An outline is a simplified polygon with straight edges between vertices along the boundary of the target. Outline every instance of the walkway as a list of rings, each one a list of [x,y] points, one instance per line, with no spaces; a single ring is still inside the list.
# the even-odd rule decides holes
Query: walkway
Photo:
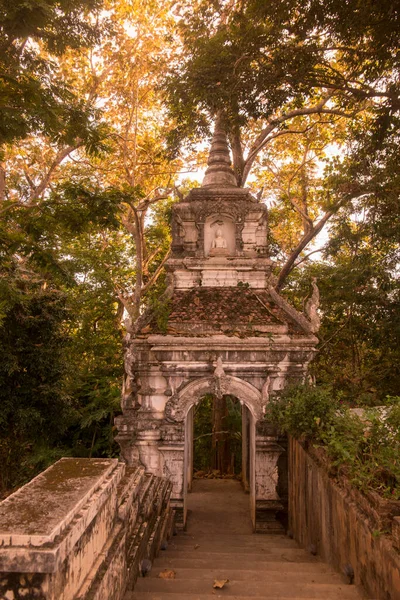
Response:
[[[161,552],[148,576],[138,580],[134,592],[128,593],[125,600],[210,600],[227,597],[231,600],[279,600],[283,599],[322,600],[361,600],[363,597],[357,588],[344,583],[342,577],[318,559],[299,547],[294,541],[283,535],[253,535],[249,514],[249,496],[244,494],[238,482],[229,480],[199,480],[194,482],[193,491],[189,496],[189,514],[187,531],[172,538],[166,550]],[[222,588],[213,588],[215,580],[221,583]],[[160,578],[160,573],[172,578],[168,579]]]

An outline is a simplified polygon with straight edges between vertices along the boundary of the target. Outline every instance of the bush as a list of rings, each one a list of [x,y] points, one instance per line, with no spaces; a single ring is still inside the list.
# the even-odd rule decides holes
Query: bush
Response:
[[[400,397],[387,397],[385,407],[365,409],[361,418],[342,403],[340,396],[335,398],[331,388],[326,386],[313,387],[305,385],[286,388],[278,397],[272,398],[266,412],[266,418],[270,420],[283,431],[300,440],[306,440],[323,446],[332,462],[332,466],[344,473],[357,488],[363,491],[374,490],[386,498],[400,499]]]
[[[331,426],[335,419],[335,415],[340,406],[339,401],[334,399],[332,389],[326,386],[314,387],[307,385],[289,386],[279,394],[271,399],[266,411],[266,419],[272,421],[283,431],[299,439],[321,441],[325,431]]]

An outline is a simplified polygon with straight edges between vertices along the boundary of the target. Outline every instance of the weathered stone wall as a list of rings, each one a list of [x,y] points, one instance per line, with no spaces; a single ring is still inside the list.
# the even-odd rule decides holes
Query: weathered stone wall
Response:
[[[394,515],[400,515],[400,502],[385,501],[372,494],[367,498],[343,480],[335,480],[329,477],[323,457],[315,450],[306,451],[302,445],[291,438],[289,444],[289,527],[297,541],[303,546],[315,552],[338,570],[350,573],[354,572],[354,583],[362,585],[372,600],[400,600],[400,519]]]
[[[226,133],[223,124],[217,120],[203,186],[193,189],[172,206],[172,239],[171,254],[165,265],[168,284],[157,311],[146,311],[136,323],[128,326],[125,341],[125,376],[122,397],[122,414],[115,420],[122,456],[129,465],[144,465],[147,472],[168,478],[173,483],[172,500],[178,523],[185,526],[187,493],[190,486],[192,441],[190,411],[207,393],[219,398],[225,395],[235,396],[249,411],[248,459],[249,471],[246,477],[250,494],[251,516],[256,531],[269,531],[276,526],[275,514],[285,508],[285,489],[283,478],[285,448],[279,444],[277,433],[265,430],[264,413],[269,397],[292,381],[302,381],[307,375],[307,367],[316,352],[318,321],[316,310],[318,297],[316,285],[305,314],[297,312],[275,289],[275,278],[268,248],[268,210],[262,199],[253,197],[248,189],[239,188],[232,170]],[[281,499],[277,487],[284,495]]]
[[[162,539],[170,536],[173,517],[170,505],[171,484],[166,480],[144,472],[144,467],[130,468],[114,459],[62,459],[0,504],[0,600],[36,599],[46,600],[120,600],[127,589],[132,589],[138,575],[141,561],[145,558],[152,559],[158,551]]]

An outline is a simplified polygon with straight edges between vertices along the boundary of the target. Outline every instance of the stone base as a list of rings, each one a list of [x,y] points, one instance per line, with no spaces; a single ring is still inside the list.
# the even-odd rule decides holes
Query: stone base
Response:
[[[121,600],[127,589],[132,589],[140,570],[140,564],[144,558],[152,560],[158,552],[162,540],[170,538],[173,528],[173,512],[170,506],[171,485],[168,480],[145,473],[143,467],[128,467],[114,459],[62,459],[4,501],[0,505],[0,598],[34,598],[44,600]]]
[[[266,533],[270,534],[273,533],[281,534],[285,532],[283,525],[280,522],[277,517],[279,512],[281,512],[284,508],[281,502],[273,500],[258,500],[256,503],[256,520],[255,533]]]
[[[186,526],[184,520],[184,511],[183,500],[171,500],[171,505],[173,508],[175,516],[174,523],[176,529],[180,530],[184,530]]]
[[[211,257],[220,256],[229,256],[230,254],[229,250],[226,248],[211,248],[209,252],[209,256]]]

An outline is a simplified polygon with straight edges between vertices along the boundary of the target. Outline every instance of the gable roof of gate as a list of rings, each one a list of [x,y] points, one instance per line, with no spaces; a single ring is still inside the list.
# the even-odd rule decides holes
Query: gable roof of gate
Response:
[[[170,321],[204,321],[216,323],[231,321],[238,323],[246,324],[252,321],[282,324],[285,320],[282,311],[270,301],[270,297],[264,290],[256,293],[249,289],[235,288],[224,288],[199,288],[188,290],[176,290],[172,299],[172,308],[170,315]]]
[[[238,335],[242,337],[264,335],[271,333],[288,333],[294,335],[311,335],[310,325],[306,318],[288,304],[272,290],[260,290],[241,287],[231,287],[203,288],[199,287],[186,290],[175,290],[169,301],[167,331],[162,332],[155,319],[140,332],[144,334],[155,333],[166,333],[174,335],[205,335],[213,333],[223,333],[227,335]]]

